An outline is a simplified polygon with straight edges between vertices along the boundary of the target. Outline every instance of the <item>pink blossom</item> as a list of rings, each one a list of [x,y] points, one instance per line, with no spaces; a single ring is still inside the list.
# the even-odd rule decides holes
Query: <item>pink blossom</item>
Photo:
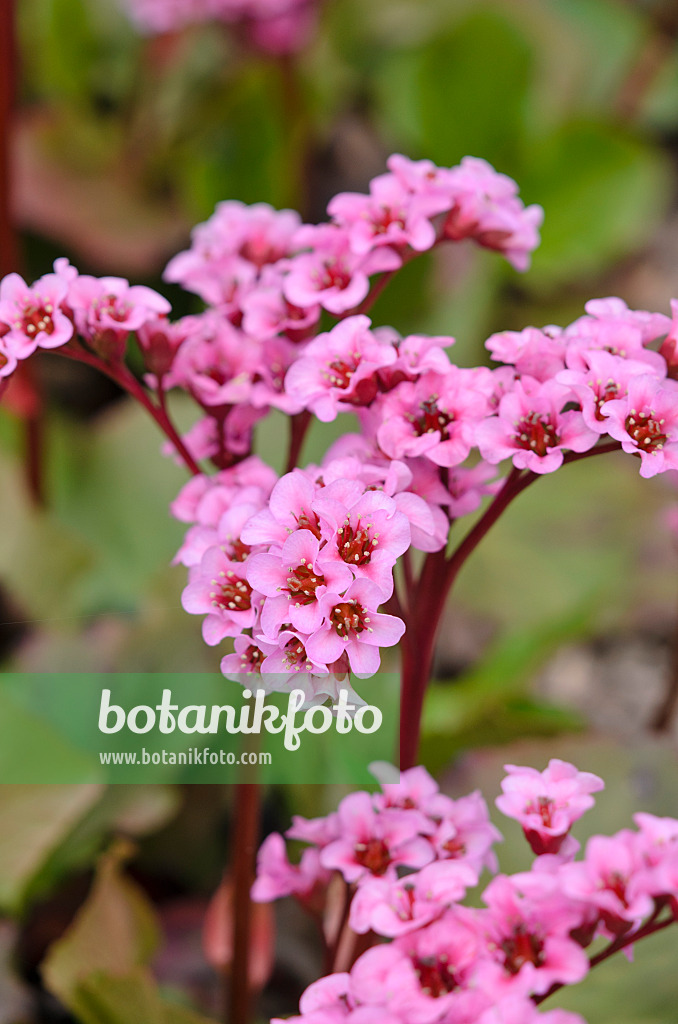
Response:
[[[436,857],[442,860],[451,859],[463,861],[479,873],[486,867],[496,872],[497,862],[492,848],[495,842],[502,840],[501,833],[490,821],[486,802],[478,790],[468,795],[454,800],[442,794],[435,795],[426,804],[426,813],[434,821],[436,828],[429,838],[436,851]]]
[[[650,368],[646,362],[614,356],[603,349],[577,352],[577,365],[583,361],[586,368],[582,370],[566,369],[555,375],[558,382],[569,386],[580,405],[584,421],[589,428],[600,435],[607,433],[609,425],[602,407],[608,401],[624,398],[628,392],[628,382],[630,377],[647,374]]]
[[[114,350],[123,343],[129,332],[137,330],[145,324],[154,322],[171,311],[171,306],[165,298],[148,287],[130,284],[127,280],[117,277],[96,278],[88,275],[79,275],[68,287],[68,302],[73,312],[78,333],[96,347]]]
[[[351,903],[350,927],[359,934],[364,934],[371,929],[383,936],[396,937],[423,927],[440,917],[444,911],[464,897],[467,889],[474,886],[478,880],[478,873],[468,864],[461,862],[442,862],[438,861],[427,865],[417,872],[394,881],[383,877],[372,877],[362,882]]]
[[[320,540],[308,529],[300,529],[289,536],[279,553],[264,553],[253,555],[247,562],[247,579],[253,588],[265,596],[261,621],[262,628],[266,637],[275,638],[283,623],[291,623],[293,629],[309,634],[320,628],[323,623],[324,611],[321,599],[328,591],[334,594],[343,593],[353,581],[353,574],[346,564],[323,557],[325,549],[320,549]]]
[[[397,866],[420,867],[434,859],[430,844],[418,834],[423,822],[418,812],[393,809],[377,811],[367,793],[357,792],[345,797],[339,805],[337,812],[338,837],[323,847],[319,861],[324,867],[340,871],[347,882],[356,882],[369,875],[395,877]]]
[[[258,285],[243,297],[242,304],[243,315],[242,326],[246,333],[258,339],[265,340],[282,333],[295,343],[306,338],[320,318],[321,308],[319,304],[304,308],[293,305],[284,298],[283,289],[285,261],[280,261],[276,264],[263,267]]]
[[[367,678],[378,670],[380,663],[379,647],[388,647],[396,645],[405,631],[405,625],[398,617],[377,612],[383,599],[381,589],[368,579],[356,579],[343,595],[328,592],[321,597],[319,603],[323,618],[323,625],[310,636],[306,644],[306,649],[314,663],[331,664],[339,659],[343,653],[347,654],[352,672],[360,678]]]
[[[2,350],[6,353],[5,376],[8,372],[6,367],[18,359],[24,359],[34,352],[37,347],[48,349],[59,347],[67,343],[73,335],[73,323],[62,310],[67,294],[67,285],[57,273],[44,275],[29,287],[17,273],[5,276],[0,283],[0,324],[5,324],[9,330],[2,336]]]
[[[558,853],[573,823],[595,804],[591,794],[604,788],[603,780],[591,773],[578,771],[573,765],[558,759],[551,759],[546,769],[542,773],[532,768],[509,765],[504,766],[508,776],[502,782],[503,795],[497,798],[496,805],[502,813],[519,821],[535,854]]]
[[[514,466],[519,469],[528,469],[536,473],[554,472],[563,463],[563,448],[579,452],[592,448],[599,436],[587,427],[579,411],[561,411],[569,398],[569,388],[552,380],[541,384],[528,376],[516,381],[511,391],[504,395],[499,404],[498,415],[487,419],[478,427],[476,437],[481,454],[489,463],[497,463],[508,457],[512,457]]]
[[[314,847],[304,850],[298,865],[291,865],[287,857],[285,842],[279,833],[271,833],[262,843],[257,856],[257,876],[251,890],[251,897],[256,902],[269,902],[288,895],[306,896],[320,882],[328,882],[330,873],[321,867],[318,852]]]
[[[226,406],[248,402],[252,394],[253,378],[260,366],[260,346],[257,342],[246,339],[241,332],[228,321],[214,312],[209,311],[193,318],[185,318],[184,327],[191,332],[179,349],[172,366],[164,381],[164,386],[168,389],[179,386],[190,392],[205,407],[210,408]]]
[[[291,258],[289,265],[289,272],[284,280],[283,289],[285,298],[295,306],[305,308],[319,304],[335,315],[342,314],[359,305],[369,292],[369,277],[375,273],[398,269],[402,262],[397,254],[388,247],[378,248],[366,256],[358,256],[351,251],[347,233],[336,225],[325,224],[316,226],[304,225],[295,236],[295,245],[300,248],[312,250]]]
[[[606,418],[607,430],[612,437],[621,442],[622,449],[626,452],[639,455],[641,459],[640,475],[647,478],[668,470],[678,468],[678,384],[670,379],[659,383],[655,377],[647,375],[629,377],[626,397],[606,402],[601,411]]]
[[[356,500],[342,500],[332,494],[332,487],[328,487],[314,502],[314,508],[323,523],[330,527],[332,534],[322,551],[323,562],[328,567],[333,564],[349,567],[354,578],[370,580],[379,587],[384,601],[393,593],[393,568],[398,558],[410,545],[410,525],[407,516],[399,510],[396,501],[382,492],[374,490],[368,491]]]
[[[390,245],[396,248],[408,246],[417,251],[424,251],[431,248],[435,242],[436,232],[430,218],[439,211],[436,199],[428,201],[425,193],[416,194],[403,185],[395,174],[383,174],[370,181],[370,194],[340,193],[331,200],[328,206],[328,212],[335,222],[347,231],[352,252],[363,256],[378,246]]]
[[[542,382],[548,380],[565,367],[566,347],[564,337],[560,328],[548,327],[541,330],[533,327],[528,327],[521,331],[504,331],[492,335],[485,343],[493,358],[498,362],[514,364],[518,374],[525,374]]]
[[[496,876],[482,895],[489,909],[478,913],[478,925],[486,934],[490,957],[479,962],[477,977],[478,985],[490,994],[512,993],[518,995],[543,994],[555,983],[573,984],[581,980],[589,972],[589,962],[580,945],[570,938],[571,917],[569,913],[558,914],[559,902],[551,904],[522,896],[510,877]]]
[[[413,382],[404,382],[381,399],[378,408],[381,423],[377,430],[377,440],[383,451],[392,458],[401,459],[423,456],[440,466],[449,467],[459,465],[468,455],[475,441],[475,432],[480,422],[487,412],[487,398],[470,384],[468,371],[451,366],[446,374],[426,373]]]
[[[244,528],[241,539],[247,544],[283,544],[289,535],[296,530],[309,530],[316,538],[321,539],[320,521],[313,509],[314,499],[321,490],[309,472],[296,468],[292,473],[284,474],[272,489],[268,507],[253,517]]]
[[[377,371],[393,364],[396,359],[396,349],[387,341],[380,340],[379,333],[370,331],[371,322],[366,316],[354,316],[343,320],[330,331],[315,338],[290,368],[285,379],[285,390],[324,422],[332,421],[340,411],[351,411],[354,406],[370,404],[378,390]]]
[[[242,562],[231,561],[220,547],[211,547],[205,552],[199,565],[192,570],[190,580],[182,595],[182,605],[189,614],[205,615],[203,626],[203,636],[206,643],[211,646],[218,644],[224,637],[235,636],[254,625],[262,598],[253,591],[246,578],[246,568]]]
[[[543,219],[543,209],[535,205],[526,208],[517,196],[518,188],[512,179],[495,171],[485,160],[465,156],[460,164],[449,172],[450,211],[444,222],[443,233],[446,238],[456,240],[471,237],[482,246],[501,251],[517,270],[525,270],[529,267],[530,254],[539,243],[538,231]]]

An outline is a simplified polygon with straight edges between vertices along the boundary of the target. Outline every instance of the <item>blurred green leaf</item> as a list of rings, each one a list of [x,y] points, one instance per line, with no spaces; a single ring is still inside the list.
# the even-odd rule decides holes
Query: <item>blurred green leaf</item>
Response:
[[[553,133],[533,142],[521,178],[521,192],[543,205],[545,213],[541,245],[534,256],[527,287],[553,287],[569,277],[582,278],[601,269],[606,263],[629,253],[646,239],[666,207],[670,193],[667,161],[658,151],[615,127],[600,122],[574,121],[563,125]]]
[[[448,34],[438,36],[420,50],[418,56],[419,117],[421,121],[422,145],[427,156],[443,166],[456,163],[466,154],[482,156],[502,170],[515,171],[519,141],[522,136],[526,101],[533,75],[534,55],[529,41],[516,25],[499,10],[481,6],[453,27]]]
[[[95,785],[5,785],[0,788],[0,819],[2,823],[0,834],[0,909],[16,913],[21,907],[27,890],[33,878],[56,848],[93,806],[101,795],[102,787]]]

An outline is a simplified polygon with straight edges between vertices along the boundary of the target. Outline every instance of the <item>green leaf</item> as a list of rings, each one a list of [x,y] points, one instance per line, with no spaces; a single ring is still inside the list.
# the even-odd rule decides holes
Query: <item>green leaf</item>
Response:
[[[610,261],[628,254],[644,242],[665,210],[670,197],[668,166],[664,157],[656,150],[613,126],[599,122],[581,120],[567,123],[539,141],[533,141],[521,180],[523,194],[537,199],[545,211],[541,245],[535,254],[526,287],[551,288],[569,277],[584,277],[598,271]]]
[[[0,787],[0,817],[2,828],[0,835],[0,909],[14,913],[21,908],[27,890],[34,876],[42,867],[50,855],[93,806],[100,796],[102,787],[95,785],[7,785]]]
[[[418,87],[423,149],[427,156],[442,165],[452,165],[468,154],[482,156],[499,168],[511,172],[516,164],[519,140],[523,133],[524,109],[534,70],[534,55],[531,44],[518,27],[502,13],[489,6],[478,9],[456,24],[448,34],[437,36],[419,51]]]

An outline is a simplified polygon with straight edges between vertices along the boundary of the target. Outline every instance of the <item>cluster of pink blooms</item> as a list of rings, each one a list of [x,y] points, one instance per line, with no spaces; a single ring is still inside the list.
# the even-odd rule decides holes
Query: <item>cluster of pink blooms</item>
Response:
[[[251,45],[266,52],[277,54],[296,52],[307,46],[315,27],[319,0],[121,0],[134,22],[142,32],[153,34],[179,31],[193,24],[205,22],[222,22],[242,29]]]
[[[150,288],[130,284],[123,278],[82,276],[64,257],[55,261],[54,272],[42,276],[30,286],[16,273],[8,274],[0,283],[0,379],[9,377],[20,363],[39,349],[54,350],[65,347],[78,336],[92,350],[106,359],[122,359],[130,333],[135,332],[142,348],[154,332],[168,330],[167,316],[171,308],[168,301]]]
[[[444,795],[422,767],[402,773],[400,783],[383,785],[381,794],[354,793],[343,799],[336,812],[316,820],[294,819],[286,838],[308,843],[298,864],[289,863],[283,836],[270,834],[260,849],[253,899],[264,903],[290,894],[322,916],[331,884],[343,877],[351,903],[348,921],[351,931],[369,938],[370,946],[345,970],[314,982],[301,997],[299,1023],[310,1024],[535,1024],[583,1024],[581,1016],[558,1010],[540,1013],[535,1005],[555,987],[581,982],[592,966],[585,951],[597,938],[625,949],[653,927],[678,919],[678,820],[636,813],[636,829],[590,838],[580,861],[574,859],[580,845],[569,835],[572,824],[593,804],[592,793],[604,787],[601,778],[554,758],[544,772],[508,765],[497,807],[520,822],[536,856],[530,870],[509,876],[498,873],[492,845],[501,835],[489,820],[486,804],[478,792],[456,801]],[[484,867],[495,875],[482,893],[483,908],[460,903],[477,884]]]
[[[629,309],[620,298],[592,300],[572,325],[497,333],[486,344],[498,367],[460,368],[450,358],[451,337],[400,336],[390,327],[375,327],[361,309],[371,302],[372,276],[388,277],[420,252],[463,238],[498,251],[522,270],[537,242],[542,210],[521,204],[514,181],[470,156],[451,169],[395,155],[365,194],[341,193],[328,204],[329,222],[303,225],[294,211],[276,211],[264,204],[221,203],[211,219],[194,230],[191,248],[172,259],[165,276],[199,295],[208,308],[172,323],[165,298],[119,278],[82,276],[64,259],[30,287],[15,273],[0,281],[0,378],[9,379],[18,362],[45,348],[120,368],[132,332],[144,357],[147,384],[160,399],[173,387],[186,391],[204,413],[182,441],[192,459],[210,461],[217,474],[197,476],[180,495],[172,510],[190,528],[177,559],[190,570],[183,606],[204,618],[204,638],[211,646],[232,637],[236,652],[223,660],[224,673],[278,678],[271,688],[303,687],[309,700],[333,694],[349,672],[368,677],[380,666],[380,648],[396,645],[404,629],[402,620],[379,609],[393,597],[395,564],[410,546],[427,553],[444,550],[452,523],[476,509],[503,484],[496,467],[510,460],[515,472],[550,473],[570,455],[616,446],[638,457],[644,478],[678,468],[678,302],[669,316]],[[358,417],[360,433],[342,436],[318,466],[296,469],[279,479],[253,455],[254,427],[274,407],[302,425],[312,415],[327,423],[346,411]],[[335,323],[319,333],[322,317]]]

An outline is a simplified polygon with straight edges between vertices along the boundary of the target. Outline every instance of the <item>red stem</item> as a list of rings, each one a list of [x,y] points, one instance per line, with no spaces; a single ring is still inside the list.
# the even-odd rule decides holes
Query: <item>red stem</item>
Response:
[[[285,472],[289,473],[297,466],[307,431],[311,421],[311,413],[306,410],[290,417],[290,433],[287,463]]]
[[[68,345],[52,351],[56,354],[91,366],[110,378],[146,409],[175,448],[192,475],[200,475],[202,471],[186,447],[170,419],[163,402],[159,405],[154,404],[132,373],[122,364],[111,364],[107,363],[94,354],[80,347]]]
[[[235,801],[233,843],[235,854],[233,860],[234,897],[233,906],[233,958],[228,997],[225,1008],[225,1024],[248,1024],[251,1018],[252,999],[250,959],[251,939],[251,906],[250,891],[254,880],[259,828],[260,786],[256,784],[242,784],[235,785]]]
[[[675,922],[673,915],[660,921],[655,920],[657,915],[653,915],[645,925],[634,932],[628,933],[611,942],[607,947],[590,959],[590,968],[594,967],[616,953],[638,941],[664,929]],[[534,1003],[538,1005],[563,987],[565,983],[554,983],[549,990],[541,995],[532,997]]]
[[[400,769],[404,770],[416,764],[424,697],[431,675],[437,629],[451,588],[466,560],[512,501],[540,476],[535,473],[513,468],[502,487],[484,513],[447,559],[444,551],[428,555],[419,578],[411,594],[410,603],[411,612],[401,644],[402,651],[400,733]],[[563,464],[620,449],[620,445],[616,440],[582,453],[570,452],[565,455]]]

